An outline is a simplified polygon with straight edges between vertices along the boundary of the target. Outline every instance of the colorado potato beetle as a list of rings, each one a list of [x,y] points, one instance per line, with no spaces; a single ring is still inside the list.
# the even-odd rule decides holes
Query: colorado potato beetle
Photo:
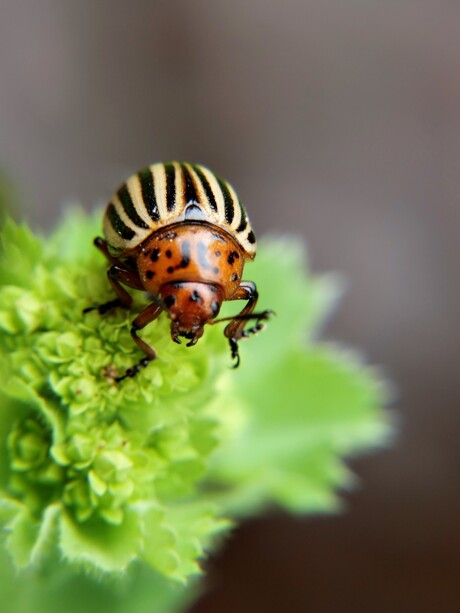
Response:
[[[258,298],[256,286],[253,282],[241,280],[245,261],[254,259],[256,252],[256,240],[245,209],[230,184],[203,165],[175,162],[157,163],[142,169],[121,185],[106,207],[103,223],[104,238],[97,237],[94,242],[110,263],[107,273],[109,281],[118,297],[97,307],[86,308],[84,313],[95,309],[102,315],[115,307],[130,308],[133,298],[121,285],[146,292],[151,301],[131,322],[131,337],[146,356],[116,380],[132,377],[158,355],[155,350],[136,334],[165,310],[171,322],[171,338],[179,344],[181,336],[188,340],[187,346],[193,346],[203,334],[203,325],[229,321],[223,332],[228,339],[235,368],[239,364],[238,341],[261,330],[271,311],[254,312]],[[246,304],[237,316],[217,319],[222,301],[247,300]],[[245,329],[246,321],[255,320],[252,327]]]

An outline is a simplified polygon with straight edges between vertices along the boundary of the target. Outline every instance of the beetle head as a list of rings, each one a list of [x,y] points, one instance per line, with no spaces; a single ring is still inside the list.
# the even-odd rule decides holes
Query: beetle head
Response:
[[[216,317],[219,312],[223,297],[223,290],[218,286],[201,282],[178,282],[165,284],[160,291],[161,298],[168,312],[168,316],[171,320],[171,337],[176,343],[181,343],[180,337],[184,337],[189,340],[187,346],[193,346],[203,334],[204,325]]]

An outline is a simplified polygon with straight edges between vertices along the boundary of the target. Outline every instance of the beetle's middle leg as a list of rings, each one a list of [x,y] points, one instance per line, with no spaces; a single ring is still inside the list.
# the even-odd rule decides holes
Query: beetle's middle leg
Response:
[[[119,285],[122,283],[134,289],[143,289],[143,287],[136,268],[127,261],[123,262],[109,252],[108,248],[107,241],[100,237],[96,237],[93,242],[95,246],[105,257],[111,265],[107,272],[108,279],[111,285],[117,294],[117,298],[97,306],[87,308],[83,310],[84,314],[93,310],[98,310],[99,314],[104,314],[113,308],[120,307],[129,308],[132,303],[132,297]]]
[[[107,273],[108,279],[118,297],[105,303],[97,306],[85,308],[83,314],[97,309],[100,314],[104,314],[113,308],[118,307],[129,308],[133,301],[132,297],[121,285],[121,283],[134,289],[140,290],[144,289],[140,278],[136,270],[126,267],[121,262],[118,264],[114,264],[108,269]]]

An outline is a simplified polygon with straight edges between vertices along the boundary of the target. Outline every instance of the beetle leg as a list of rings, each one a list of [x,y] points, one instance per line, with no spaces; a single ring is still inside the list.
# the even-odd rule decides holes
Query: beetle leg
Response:
[[[131,327],[131,336],[140,349],[145,353],[146,357],[142,358],[139,362],[132,367],[127,369],[123,375],[114,379],[119,382],[128,377],[134,377],[142,368],[147,366],[150,361],[156,359],[157,354],[154,348],[152,347],[137,335],[137,331],[142,329],[157,318],[163,309],[163,307],[156,303],[151,303],[144,309],[143,309],[133,321]]]
[[[93,242],[94,244],[102,253],[111,264],[120,264],[120,261],[114,256],[109,253],[106,240],[105,240],[100,237],[96,237]]]
[[[110,283],[117,294],[117,298],[101,305],[84,309],[83,314],[97,309],[100,314],[104,314],[113,308],[120,306],[124,308],[129,308],[133,300],[131,296],[120,284],[121,283],[134,289],[143,290],[144,288],[137,272],[125,267],[120,264],[114,264],[107,270],[107,275]]]
[[[232,316],[217,319],[207,322],[210,325],[212,325],[227,321],[249,321],[255,319],[261,321],[269,319],[270,316],[276,313],[271,309],[267,309],[261,312],[246,314],[240,314]],[[250,332],[253,328],[245,331]],[[242,336],[246,336],[243,333]]]
[[[241,332],[241,338],[246,338],[263,330],[265,326],[262,322],[269,319],[270,316],[274,313],[270,308],[264,311],[259,313],[254,313],[251,315],[251,319],[256,319],[255,325],[249,328],[245,329]]]
[[[258,294],[255,283],[249,281],[242,281],[235,293],[229,300],[247,300],[247,303],[239,314],[231,318],[224,318],[213,323],[230,319],[230,323],[226,327],[224,331],[225,336],[229,339],[232,360],[236,360],[233,366],[235,368],[239,366],[240,360],[237,341],[240,339],[256,333],[263,329],[262,321],[268,318],[273,312],[270,309],[257,314],[253,312],[258,300]],[[256,319],[256,325],[246,330],[244,328],[246,322],[252,319]]]

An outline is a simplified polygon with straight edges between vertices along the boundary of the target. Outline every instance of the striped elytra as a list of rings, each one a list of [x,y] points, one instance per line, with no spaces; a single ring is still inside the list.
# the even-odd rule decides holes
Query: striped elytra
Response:
[[[182,162],[173,161],[165,163],[156,163],[141,170],[129,178],[118,190],[110,200],[104,216],[104,232],[110,252],[119,255],[135,251],[137,247],[155,232],[169,225],[185,222],[216,226],[231,236],[240,247],[246,258],[253,259],[256,252],[256,241],[246,211],[231,185],[226,181],[204,166]]]

